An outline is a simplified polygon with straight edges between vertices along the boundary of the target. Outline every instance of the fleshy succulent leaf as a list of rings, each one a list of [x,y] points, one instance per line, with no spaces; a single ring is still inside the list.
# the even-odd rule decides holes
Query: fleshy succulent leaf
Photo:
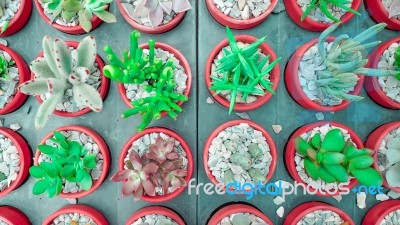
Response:
[[[95,61],[97,55],[96,52],[96,42],[94,37],[93,36],[89,36],[85,38],[79,43],[77,50],[78,51],[77,62],[77,67],[82,67],[87,68],[90,70],[92,68]]]
[[[76,102],[86,106],[96,112],[100,112],[101,111],[103,106],[103,102],[101,97],[98,91],[93,87],[92,86],[85,83],[81,83],[73,86],[74,99]]]

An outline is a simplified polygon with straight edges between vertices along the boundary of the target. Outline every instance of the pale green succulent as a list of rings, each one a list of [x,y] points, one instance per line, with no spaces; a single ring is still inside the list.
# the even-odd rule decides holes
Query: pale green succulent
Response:
[[[101,96],[95,88],[86,83],[94,66],[96,55],[96,42],[93,36],[88,36],[80,42],[77,51],[77,56],[76,63],[73,63],[71,51],[67,44],[63,41],[59,39],[52,40],[49,36],[45,36],[43,40],[43,45],[44,57],[37,59],[30,64],[30,69],[35,75],[34,79],[21,84],[18,88],[20,92],[30,95],[41,95],[49,93],[51,94],[41,105],[36,116],[35,125],[37,129],[42,128],[48,120],[50,116],[56,108],[57,105],[62,99],[66,90],[72,88],[74,101],[78,104],[88,107],[97,112],[101,111],[103,104]]]

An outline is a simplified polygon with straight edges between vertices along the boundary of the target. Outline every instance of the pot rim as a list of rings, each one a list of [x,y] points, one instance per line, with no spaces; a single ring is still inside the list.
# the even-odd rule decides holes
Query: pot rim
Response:
[[[148,215],[154,214],[161,215],[168,217],[174,221],[179,225],[185,225],[185,223],[179,214],[171,209],[168,208],[163,206],[148,206],[137,211],[130,216],[125,224],[126,225],[130,225],[140,218],[145,216]]]
[[[101,225],[108,225],[108,223],[105,217],[96,209],[86,205],[81,204],[77,204],[75,205],[68,205],[60,209],[53,213],[49,216],[43,221],[42,225],[50,225],[53,221],[56,218],[61,215],[69,213],[77,213],[82,214],[92,219],[96,224]]]
[[[215,212],[213,212],[213,214],[207,224],[208,225],[216,225],[224,218],[232,214],[239,213],[249,213],[255,215],[260,218],[264,220],[267,224],[269,224],[273,225],[273,222],[261,211],[255,207],[254,206],[240,203],[233,203],[231,204],[223,207]]]

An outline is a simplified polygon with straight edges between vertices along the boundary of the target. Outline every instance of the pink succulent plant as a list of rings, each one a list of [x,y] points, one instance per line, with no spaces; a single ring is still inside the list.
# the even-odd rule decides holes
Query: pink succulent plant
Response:
[[[393,1],[389,8],[389,18],[393,18],[400,15],[400,0],[393,0]]]
[[[181,170],[182,163],[182,159],[177,159],[179,160],[171,161],[167,161],[162,164],[161,164],[159,168],[163,171],[162,174],[163,185],[162,183],[163,191],[163,193],[168,193],[168,191],[172,192],[182,186],[186,186],[186,180],[184,179],[187,175],[187,171],[182,169]]]
[[[149,150],[149,152],[145,154],[147,158],[152,159],[158,162],[158,163],[162,163],[168,159],[168,160],[172,160],[176,159],[180,156],[177,152],[173,151],[174,149],[175,140],[171,138],[170,137],[167,141],[163,141],[165,140],[159,136],[158,136],[156,140],[156,143],[148,146]]]

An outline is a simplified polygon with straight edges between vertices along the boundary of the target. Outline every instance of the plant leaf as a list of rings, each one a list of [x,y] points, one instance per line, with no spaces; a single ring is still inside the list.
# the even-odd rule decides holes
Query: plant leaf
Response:
[[[369,167],[370,168],[362,169],[355,169],[351,171],[352,175],[359,181],[361,185],[370,186],[381,186],[383,182],[382,176],[381,175],[378,171],[373,168]]]
[[[30,175],[35,178],[43,178],[44,174],[45,176],[45,171],[39,166],[32,166],[29,170]]]
[[[62,168],[60,173],[61,177],[66,178],[70,177],[75,175],[75,167],[72,165],[67,165]]]
[[[305,156],[309,155],[307,154],[307,150],[312,148],[309,143],[302,138],[300,137],[296,137],[295,140],[295,145],[298,152],[300,154],[304,156]]]
[[[92,182],[93,182],[91,177],[89,173],[85,170],[81,170],[85,172],[83,174],[83,178],[80,183],[80,184],[82,188],[83,189],[87,191],[88,189],[89,191],[92,186]]]
[[[69,155],[73,155],[80,156],[81,154],[82,145],[76,141],[71,141],[73,142],[70,142],[68,151]]]
[[[92,169],[96,167],[96,155],[94,154],[89,154],[85,156],[83,160],[84,166],[85,167],[89,169]]]
[[[38,148],[38,150],[44,154],[49,155],[49,156],[54,155],[57,150],[58,149],[52,146],[46,145],[39,145]]]
[[[326,135],[322,143],[321,147],[321,151],[336,152],[341,152],[344,148],[346,144],[342,131],[339,129],[331,129]]]
[[[342,154],[337,152],[324,152],[326,153],[322,153],[322,160],[323,164],[339,164],[343,163],[346,158],[345,155]]]
[[[38,195],[42,194],[48,189],[50,185],[48,181],[43,179],[44,180],[38,180],[34,185],[32,191],[34,195]]]
[[[341,165],[330,165],[326,164],[328,165],[324,165],[324,167],[328,172],[329,173],[335,177],[338,182],[346,182],[350,179],[349,178],[348,174],[345,168]]]
[[[319,171],[320,167],[315,163],[309,159],[305,158],[307,159],[304,159],[304,164],[306,172],[309,174],[312,179],[317,180],[318,180],[319,176]]]
[[[364,169],[369,167],[374,163],[374,159],[373,157],[368,155],[363,155],[365,156],[360,156],[352,159],[349,161],[349,165],[352,165],[352,168],[350,171],[352,171],[352,169],[357,169]]]
[[[42,162],[39,164],[42,169],[46,172],[46,174],[52,178],[56,177],[57,176],[56,172],[56,168],[55,167],[52,163],[46,162]]]
[[[314,148],[315,149],[320,149],[321,147],[321,135],[318,133],[316,133],[311,140],[310,143]]]
[[[328,183],[332,183],[336,181],[336,178],[332,175],[331,175],[322,165],[319,170],[319,177],[324,181]]]

